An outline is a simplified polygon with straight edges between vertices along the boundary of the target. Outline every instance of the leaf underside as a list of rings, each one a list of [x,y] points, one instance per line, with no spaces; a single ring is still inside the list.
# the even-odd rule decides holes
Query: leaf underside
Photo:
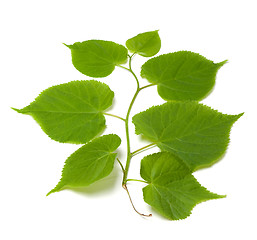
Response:
[[[142,67],[141,72],[141,76],[149,81],[149,82],[157,85],[158,93],[164,100],[178,100],[182,101],[189,100],[200,100],[207,96],[214,86],[217,72],[220,67],[224,65],[226,61],[215,63],[196,53],[188,51],[181,51],[177,52],[161,55],[147,61]]]
[[[176,220],[183,219],[189,216],[194,206],[199,203],[208,200],[221,198],[226,196],[218,195],[210,192],[199,184],[185,164],[179,159],[170,153],[166,152],[160,152],[144,157],[141,162],[141,168],[140,173],[142,178],[148,182],[147,186],[143,188],[144,201],[150,205],[164,216],[172,220]]]
[[[126,45],[130,52],[139,54],[140,55],[145,57],[149,57],[153,56],[158,53],[161,47],[161,41],[158,33],[158,29],[157,31],[152,31],[139,34],[136,36],[126,41]]]
[[[87,142],[103,131],[105,127],[105,119],[102,112],[111,106],[114,94],[106,84],[93,80],[88,81],[75,81],[51,87],[45,90],[28,106],[22,109],[15,109],[17,112],[30,115],[35,119],[42,129],[51,139],[65,143],[74,143],[78,144]]]
[[[236,115],[226,115],[212,109],[202,104],[195,102],[168,102],[162,105],[153,107],[145,111],[138,114],[133,117],[133,122],[136,128],[136,134],[142,134],[151,141],[157,144],[158,147],[163,151],[168,151],[179,157],[193,171],[194,171],[200,168],[209,166],[216,162],[225,152],[229,142],[229,136],[230,130],[233,124],[242,114]]]
[[[126,63],[128,55],[128,50],[123,46],[110,41],[96,40],[89,40],[82,42],[77,42],[72,45],[66,45],[71,51],[72,58],[72,62],[75,68],[82,73],[88,76],[93,77],[105,77],[111,74],[115,68],[115,66]]]
[[[116,157],[117,153],[113,153],[119,146],[121,142],[120,138],[114,134],[105,135],[95,139],[80,148],[75,152],[66,160],[65,165],[63,169],[61,179],[55,188],[48,193],[47,195],[61,190],[65,187],[84,187],[89,185],[100,179],[101,179],[109,175],[113,169],[114,162]]]

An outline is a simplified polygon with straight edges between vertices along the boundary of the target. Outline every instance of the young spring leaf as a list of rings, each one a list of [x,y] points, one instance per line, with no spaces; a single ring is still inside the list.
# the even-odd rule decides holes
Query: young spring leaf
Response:
[[[126,63],[128,55],[127,49],[123,46],[110,41],[96,40],[89,40],[82,42],[77,42],[72,45],[66,45],[71,51],[72,58],[72,62],[75,68],[82,73],[88,76],[93,77],[105,77],[111,74],[115,68],[115,66]]]
[[[198,203],[208,200],[221,198],[226,196],[218,195],[210,192],[199,184],[185,164],[179,159],[170,153],[166,152],[163,152],[149,155],[142,159],[141,164],[141,169],[140,173],[142,178],[150,184],[143,188],[144,201],[150,205],[164,216],[172,220],[184,219],[190,215],[193,208]]]
[[[51,87],[45,90],[28,106],[22,109],[15,109],[17,112],[31,115],[38,123],[47,135],[54,140],[66,143],[76,143],[78,144],[87,142],[93,138],[105,128],[105,119],[103,115],[104,110],[111,106],[114,94],[106,84],[93,80],[87,81],[75,81]]]
[[[225,61],[219,63],[215,63],[196,53],[184,51],[177,52],[166,54],[150,59],[142,67],[141,72],[141,76],[150,82],[157,85],[159,95],[165,100],[202,100],[211,90],[215,83],[216,74],[219,68],[224,65]]]
[[[145,57],[149,57],[153,56],[158,53],[161,47],[161,41],[158,32],[158,30],[154,31],[152,31],[139,34],[136,36],[132,38],[127,40],[126,43],[127,48],[133,53],[136,53],[140,55]]]
[[[75,152],[66,160],[65,165],[63,169],[61,179],[55,188],[46,195],[59,191],[65,187],[84,187],[89,185],[100,179],[101,179],[107,176],[111,173],[117,153],[112,153],[120,146],[121,140],[118,136],[114,134],[102,136],[93,140],[80,148]]]
[[[211,165],[215,162],[224,154],[229,142],[229,133],[233,123],[243,114],[235,115],[226,115],[211,109],[211,108],[196,102],[168,102],[162,105],[153,107],[145,111],[138,114],[133,117],[133,122],[136,128],[136,134],[142,134],[157,145],[161,150],[171,152],[183,160],[189,168],[193,171],[197,169]]]

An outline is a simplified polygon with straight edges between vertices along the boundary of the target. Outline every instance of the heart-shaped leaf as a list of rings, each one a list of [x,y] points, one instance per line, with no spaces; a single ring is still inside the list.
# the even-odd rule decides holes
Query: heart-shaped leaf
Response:
[[[82,42],[77,42],[72,45],[65,45],[71,50],[72,58],[72,62],[75,68],[82,73],[88,76],[93,77],[105,77],[111,74],[115,68],[115,66],[126,63],[128,56],[128,50],[123,46],[110,41],[96,40],[89,40]]]
[[[107,176],[111,173],[117,153],[113,153],[119,146],[121,142],[120,138],[114,134],[110,134],[95,139],[80,148],[75,152],[66,160],[65,165],[62,172],[62,178],[54,189],[50,191],[47,195],[59,191],[65,187],[84,187],[89,185],[100,179],[101,179]]]
[[[126,43],[126,45],[130,52],[139,54],[140,55],[145,57],[149,57],[153,56],[158,53],[161,47],[161,41],[158,33],[158,29],[157,31],[152,31],[139,34],[136,36],[127,40]]]
[[[75,81],[51,87],[45,90],[28,106],[22,109],[15,109],[17,112],[31,115],[38,123],[47,135],[54,140],[66,143],[86,143],[105,129],[105,119],[102,112],[111,106],[114,94],[106,84],[93,80],[88,81]]]
[[[170,153],[166,152],[163,152],[149,155],[142,159],[141,164],[141,177],[148,182],[148,186],[143,188],[144,201],[150,205],[164,216],[172,220],[184,219],[190,215],[192,210],[195,205],[201,202],[212,199],[216,199],[226,197],[210,192],[199,184],[185,164],[179,159]]]
[[[185,51],[176,52],[162,55],[148,60],[142,67],[141,76],[150,82],[157,85],[159,95],[165,100],[178,100],[182,101],[187,100],[200,100],[207,96],[207,95],[212,89],[215,83],[216,74],[218,70],[226,61],[219,63],[215,63],[196,53]]]
[[[137,134],[142,134],[150,140],[156,143],[161,150],[171,152],[183,160],[190,169],[194,171],[199,168],[205,167],[210,165],[217,161],[225,152],[229,142],[229,136],[230,130],[233,124],[242,114],[236,115],[226,115],[212,109],[211,108],[196,102],[168,102],[162,105],[153,107],[134,116],[132,121],[135,125]]]

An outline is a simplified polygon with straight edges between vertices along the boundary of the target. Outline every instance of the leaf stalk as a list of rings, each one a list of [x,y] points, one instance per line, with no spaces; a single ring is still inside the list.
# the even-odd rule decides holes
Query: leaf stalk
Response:
[[[147,214],[143,214],[139,212],[138,212],[134,205],[131,197],[127,187],[126,184],[124,184],[122,185],[124,189],[125,189],[127,193],[132,206],[135,212],[139,214],[140,216],[147,217],[151,217],[152,215],[153,214],[149,214],[145,215]]]
[[[107,113],[102,113],[105,115],[114,117],[119,119],[123,121],[125,121],[125,119],[119,116],[113,114]]]
[[[139,89],[142,90],[149,87],[157,85],[153,83],[154,84],[150,84],[142,87]]]
[[[150,144],[149,144],[143,147],[138,149],[131,153],[132,156],[138,155],[137,154],[149,149],[150,149],[156,146],[156,143],[152,143]]]
[[[116,159],[118,162],[122,170],[123,174],[125,174],[125,170],[123,166],[123,165],[117,157]]]
[[[135,181],[139,182],[146,183],[148,184],[149,183],[143,180],[135,179],[127,179],[126,182],[131,181]]]

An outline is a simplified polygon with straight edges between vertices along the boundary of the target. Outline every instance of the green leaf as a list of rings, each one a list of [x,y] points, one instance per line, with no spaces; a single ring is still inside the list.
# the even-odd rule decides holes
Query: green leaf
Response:
[[[226,115],[211,109],[211,108],[196,102],[168,102],[162,105],[153,107],[134,116],[132,121],[135,125],[137,134],[142,134],[157,145],[161,150],[171,152],[183,160],[190,169],[193,170],[211,165],[219,159],[225,152],[229,142],[229,136],[230,130],[233,124],[242,114],[236,115]]]
[[[15,109],[17,112],[31,115],[38,123],[47,135],[54,140],[66,143],[86,143],[104,130],[105,126],[105,119],[103,115],[104,110],[111,106],[114,94],[106,84],[93,80],[88,81],[75,81],[51,87],[45,90],[28,106],[22,109]]]
[[[72,62],[75,68],[82,73],[88,76],[93,77],[105,77],[111,74],[115,68],[115,66],[126,63],[128,55],[127,49],[123,46],[110,41],[96,40],[90,40],[82,42],[77,42],[72,45],[65,45],[70,48],[72,57]]]
[[[185,51],[180,51],[178,52],[170,53],[153,58],[147,61],[142,67],[141,72],[141,76],[153,84],[157,84],[159,95],[165,100],[200,100],[207,96],[207,95],[212,89],[215,83],[216,74],[219,68],[224,65],[226,61],[215,63],[196,53]]]
[[[63,169],[61,179],[55,188],[46,195],[59,191],[65,187],[84,187],[89,185],[100,179],[101,179],[109,175],[113,169],[114,162],[116,157],[117,153],[113,153],[119,146],[121,142],[120,138],[114,134],[110,134],[95,139],[80,148],[75,152],[66,160],[65,165]]]
[[[154,31],[152,31],[139,34],[136,36],[127,40],[126,43],[127,48],[133,53],[136,53],[140,55],[145,57],[149,57],[153,56],[158,53],[161,47],[161,41],[158,32],[158,30]]]
[[[163,152],[149,155],[142,159],[141,164],[141,177],[148,182],[149,185],[143,188],[144,201],[150,205],[164,216],[172,220],[184,219],[190,215],[193,208],[198,203],[208,200],[221,198],[226,196],[218,195],[210,192],[205,188],[201,186],[193,176],[190,171],[182,161],[170,153],[166,152]]]

